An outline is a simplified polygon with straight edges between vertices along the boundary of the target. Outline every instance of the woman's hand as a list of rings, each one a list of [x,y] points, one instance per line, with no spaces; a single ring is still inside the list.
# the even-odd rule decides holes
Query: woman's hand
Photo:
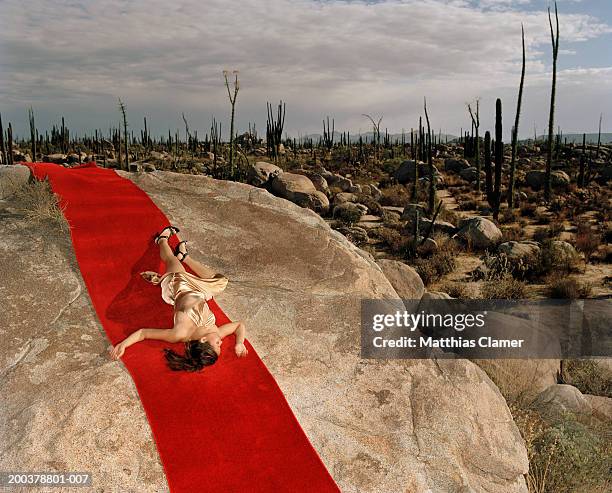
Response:
[[[119,343],[110,350],[110,355],[111,359],[117,360],[124,354],[126,346],[123,341]]]
[[[245,357],[248,353],[248,351],[246,347],[243,343],[237,343],[235,346],[235,351],[237,356],[240,357]]]

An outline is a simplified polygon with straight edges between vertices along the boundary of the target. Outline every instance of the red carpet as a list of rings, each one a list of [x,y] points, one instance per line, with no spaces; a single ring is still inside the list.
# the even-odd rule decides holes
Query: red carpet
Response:
[[[279,387],[251,345],[245,340],[249,355],[239,359],[233,351],[234,335],[224,341],[224,349],[217,363],[200,373],[174,372],[167,367],[161,349],[170,346],[182,353],[183,343],[172,344],[162,341],[146,340],[127,348],[122,358],[135,383],[152,430],[171,492],[339,492],[338,488],[298,423]],[[160,287],[147,283],[138,273],[148,270],[163,272],[163,264],[151,236],[170,222],[148,196],[132,182],[119,176],[114,170],[101,168],[92,163],[70,168],[48,163],[22,163],[28,165],[39,180],[48,176],[53,191],[60,196],[60,203],[71,226],[71,236],[78,263],[94,307],[110,342],[114,345],[139,328],[172,328],[173,308],[162,301]],[[213,298],[209,303],[220,325],[230,321]],[[231,273],[225,273],[230,280],[226,292],[232,289]],[[172,237],[170,243],[172,247],[179,241]]]

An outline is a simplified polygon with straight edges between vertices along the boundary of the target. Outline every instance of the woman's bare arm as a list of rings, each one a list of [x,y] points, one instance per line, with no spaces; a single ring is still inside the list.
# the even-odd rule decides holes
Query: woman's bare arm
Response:
[[[244,344],[245,337],[246,333],[246,327],[244,321],[240,320],[241,321],[227,323],[219,327],[219,334],[222,339],[228,335],[235,333],[236,340],[235,347],[235,352],[239,357],[248,355],[248,351]]]
[[[182,327],[183,326],[176,326],[171,329],[165,329],[143,328],[136,331],[122,341],[111,349],[110,353],[111,359],[118,359],[123,355],[126,348],[136,343],[146,339],[163,340],[170,342],[179,342],[185,338],[186,334]]]

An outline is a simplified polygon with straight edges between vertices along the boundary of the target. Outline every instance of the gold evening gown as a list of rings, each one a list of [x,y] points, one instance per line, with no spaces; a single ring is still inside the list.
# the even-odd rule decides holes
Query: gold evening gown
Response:
[[[219,272],[210,278],[202,278],[187,272],[168,272],[160,276],[157,272],[147,271],[140,274],[147,281],[156,285],[161,283],[162,293],[162,299],[167,303],[175,307],[175,312],[185,312],[198,327],[208,327],[216,322],[214,313],[210,310],[207,301],[224,290],[228,282],[227,278]]]

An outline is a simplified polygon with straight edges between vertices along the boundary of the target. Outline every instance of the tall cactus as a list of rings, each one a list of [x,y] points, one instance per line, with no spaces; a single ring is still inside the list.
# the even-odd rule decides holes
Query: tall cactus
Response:
[[[427,157],[429,172],[429,186],[428,209],[431,215],[433,214],[435,209],[435,200],[436,188],[434,178],[432,155],[432,151],[431,132],[430,122],[427,110],[426,99],[424,97],[424,110],[426,118],[427,124]],[[417,163],[415,163],[415,168],[417,167]]]
[[[30,130],[30,139],[31,145],[32,161],[36,163],[37,148],[36,135],[36,131],[35,122],[33,109],[31,106],[28,110],[28,115]]]
[[[493,212],[493,217],[496,221],[498,218],[501,199],[501,182],[503,158],[503,148],[502,133],[503,129],[502,124],[502,103],[499,97],[496,101],[496,113],[495,136],[495,174],[494,189],[493,193],[494,197]]]
[[[585,176],[586,154],[586,133],[583,133],[582,152],[580,159],[580,164],[578,180],[578,187],[584,187],[585,183]]]
[[[486,131],[484,139],[484,154],[485,182],[485,186],[487,199],[490,205],[494,204],[493,203],[493,180],[492,173],[491,146],[491,135],[489,131]]]
[[[323,120],[323,140],[326,147],[330,152],[333,147],[334,141],[335,121],[332,117],[332,121],[331,130],[330,127],[329,116],[327,116],[327,128],[325,124],[325,120]]]
[[[129,157],[128,138],[127,129],[128,123],[127,125],[126,107],[119,97],[119,104],[120,110],[122,114],[122,118],[124,137],[125,166],[125,170],[129,172]],[[120,167],[121,169],[121,162]],[[120,130],[119,133],[120,135]]]
[[[2,164],[6,165],[8,164],[4,136],[4,130],[3,128],[1,114],[0,115],[0,150],[2,158]]]
[[[7,164],[11,164],[12,165],[14,164],[13,147],[13,137],[12,126],[10,122],[9,121],[7,132],[8,154],[8,159]]]
[[[514,191],[516,167],[516,160],[518,141],[518,132],[522,98],[525,74],[526,59],[525,48],[525,42],[524,27],[521,23],[522,37],[522,69],[519,90],[515,120],[512,135],[512,151],[510,175],[509,179],[507,199],[509,209],[514,207]]]
[[[553,56],[552,83],[548,133],[548,142],[547,159],[545,175],[545,179],[544,196],[546,201],[549,201],[551,197],[551,179],[552,163],[553,141],[554,112],[555,108],[556,80],[556,75],[557,59],[559,44],[559,27],[557,5],[555,0],[556,33],[553,29],[552,20],[550,14],[550,6],[548,9],[548,15],[551,35]]]
[[[223,72],[225,83],[227,89],[231,107],[230,134],[229,147],[230,145],[229,154],[229,172],[231,177],[233,177],[235,173],[233,160],[234,158],[234,129],[235,107],[236,100],[239,89],[238,71],[236,69],[232,72],[234,76],[233,88],[234,88],[233,95],[230,89],[230,85],[227,77],[229,72],[225,69]]]
[[[271,104],[267,102],[267,110],[268,114],[267,125],[267,142],[269,154],[272,156],[275,161],[278,159],[284,124],[286,111],[286,104],[280,100],[278,107],[277,117],[275,120],[273,113]]]
[[[475,130],[475,147],[474,151],[475,155],[475,162],[477,170],[477,191],[480,192],[481,188],[481,179],[480,174],[481,170],[480,161],[479,129],[480,124],[479,115],[479,101],[477,98],[476,103],[476,112],[475,117],[473,113],[470,105],[468,105],[468,109],[472,120],[472,124]]]

